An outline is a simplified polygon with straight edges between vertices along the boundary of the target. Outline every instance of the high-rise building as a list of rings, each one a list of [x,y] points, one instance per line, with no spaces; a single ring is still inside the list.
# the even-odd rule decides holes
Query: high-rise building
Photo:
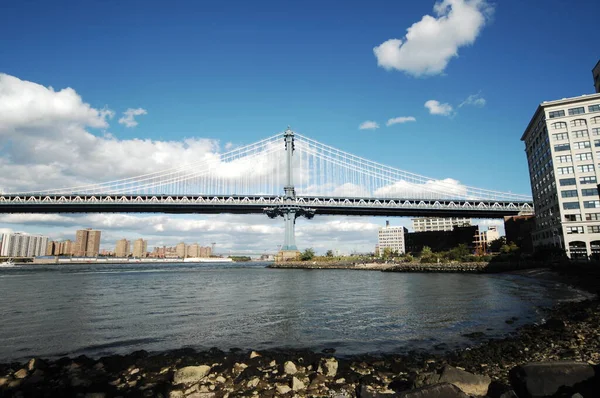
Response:
[[[470,226],[472,222],[471,218],[459,217],[450,217],[446,218],[430,217],[420,217],[412,219],[413,228],[414,232],[439,231],[452,231],[454,226]]]
[[[99,249],[101,237],[101,231],[89,229],[82,230],[76,230],[76,238],[74,251],[74,255],[76,256],[97,257],[99,253]]]
[[[211,257],[212,252],[211,247],[200,247],[199,251],[200,257],[206,258]]]
[[[187,247],[187,257],[196,258],[201,257],[200,254],[200,246],[196,243],[192,244]]]
[[[144,240],[140,238],[135,241],[133,247],[133,257],[139,258],[146,257],[147,247],[147,241]]]
[[[382,254],[387,247],[397,254],[405,254],[405,234],[409,231],[404,227],[393,227],[389,225],[389,221],[386,221],[386,226],[379,229],[378,236],[378,243],[380,254]]]
[[[586,257],[595,253],[600,254],[600,203],[597,186],[600,175],[600,94],[592,94],[546,102],[539,105],[521,139],[525,144],[536,216],[533,237],[533,245],[535,250],[545,247],[554,247],[565,250],[570,258]]]
[[[596,94],[597,93],[600,93],[600,59],[592,71],[593,73],[594,85]]]
[[[177,244],[176,249],[177,257],[181,258],[185,258],[186,256],[186,246],[184,242],[180,242],[182,243]]]
[[[2,243],[0,250],[0,255],[7,257],[31,257],[42,256],[46,254],[48,243],[48,237],[39,235],[30,235],[18,233],[11,233],[7,234],[3,234]]]
[[[115,256],[118,257],[128,257],[130,252],[130,242],[126,239],[122,239],[117,241],[115,249]]]

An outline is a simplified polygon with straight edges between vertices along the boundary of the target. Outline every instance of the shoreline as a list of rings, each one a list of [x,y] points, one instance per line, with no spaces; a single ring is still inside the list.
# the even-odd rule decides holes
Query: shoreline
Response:
[[[186,349],[154,353],[139,351],[126,355],[115,355],[94,359],[83,356],[49,361],[37,359],[24,363],[0,363],[0,396],[48,396],[48,390],[58,396],[75,396],[81,393],[102,393],[104,397],[116,396],[215,397],[250,395],[255,391],[260,396],[329,396],[334,393],[340,396],[389,396],[423,386],[437,374],[451,374],[450,370],[489,378],[487,396],[494,397],[512,388],[509,372],[517,366],[531,362],[569,360],[580,362],[598,371],[600,362],[600,300],[596,297],[585,301],[561,303],[545,311],[546,323],[525,325],[512,335],[499,339],[487,339],[484,333],[473,333],[473,347],[448,352],[442,343],[427,352],[412,352],[408,354],[394,354],[337,356],[330,350],[319,353],[308,350],[273,350],[257,352],[235,349],[225,352],[215,348],[205,351]],[[559,280],[590,293],[598,293],[600,271],[594,270],[587,272],[575,267],[567,269],[514,272],[528,277]],[[187,370],[206,374],[182,382],[184,371],[189,365],[196,368]]]

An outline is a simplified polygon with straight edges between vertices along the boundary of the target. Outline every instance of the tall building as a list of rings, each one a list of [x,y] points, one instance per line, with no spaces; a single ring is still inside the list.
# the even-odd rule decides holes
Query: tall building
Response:
[[[546,102],[539,105],[521,139],[525,144],[536,216],[533,237],[534,249],[551,246],[565,250],[570,258],[586,257],[594,253],[600,253],[600,202],[597,188],[600,170],[600,94],[592,94]]]
[[[535,228],[535,216],[530,214],[529,215],[507,216],[504,217],[504,222],[506,241],[508,243],[512,242],[516,244],[523,253],[533,253],[533,247],[532,234]]]
[[[196,258],[200,257],[200,246],[196,243],[192,244],[187,247],[187,257]]]
[[[211,247],[200,247],[199,251],[200,257],[206,258],[211,257],[212,252]]]
[[[11,233],[2,235],[2,244],[0,248],[0,255],[7,257],[28,257],[45,256],[48,245],[49,237],[38,235],[30,235],[18,233]]]
[[[378,236],[378,241],[379,251],[381,255],[387,247],[398,254],[405,254],[405,234],[409,231],[404,227],[393,227],[389,225],[389,221],[386,221],[386,226],[379,229]]]
[[[76,230],[76,238],[74,252],[74,256],[97,257],[99,253],[99,249],[101,237],[101,231],[89,229],[83,230]]]
[[[421,217],[412,219],[412,223],[414,232],[439,231],[452,231],[454,226],[471,226],[472,220],[468,218],[460,217],[450,217],[446,218],[430,217]]]
[[[133,247],[133,257],[139,258],[146,257],[147,247],[147,241],[144,240],[140,238],[135,241]]]
[[[489,244],[494,241],[500,238],[500,235],[496,226],[491,226],[485,231],[480,231],[477,237],[476,241],[476,245],[480,252],[480,253],[484,253],[488,252]]]
[[[600,93],[600,59],[592,71],[593,73],[594,85],[596,94],[597,93]]]
[[[115,256],[118,257],[128,257],[130,252],[130,242],[126,239],[122,239],[117,241],[115,249]]]
[[[181,258],[185,258],[186,256],[186,244],[183,242],[182,242],[178,244],[177,243],[176,250],[177,257]]]

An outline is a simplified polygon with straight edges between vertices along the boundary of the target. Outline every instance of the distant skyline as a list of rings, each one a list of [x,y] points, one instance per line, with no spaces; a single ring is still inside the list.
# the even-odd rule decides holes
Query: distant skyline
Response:
[[[437,179],[452,178],[468,186],[525,194],[531,194],[524,147],[519,140],[539,102],[594,92],[591,70],[597,62],[596,2],[577,0],[567,6],[557,0],[542,2],[466,0],[423,1],[329,2],[226,1],[212,3],[183,1],[174,6],[163,1],[81,2],[64,0],[50,3],[41,1],[13,2],[3,5],[3,23],[0,27],[0,189],[5,191],[73,185],[82,182],[100,182],[150,172],[251,143],[291,127],[303,135],[367,159]],[[283,238],[283,222],[262,216],[196,216],[105,214],[51,214],[43,215],[2,215],[0,230],[46,234],[55,239],[68,239],[69,232],[88,227],[103,230],[101,248],[123,238],[143,237],[152,246],[173,245],[181,241],[215,242],[225,250],[274,250]],[[372,250],[386,218],[324,217],[298,221],[297,236],[299,248],[338,249],[345,252]],[[390,218],[392,225],[410,226],[410,218]],[[485,220],[482,225],[499,225],[500,220]]]

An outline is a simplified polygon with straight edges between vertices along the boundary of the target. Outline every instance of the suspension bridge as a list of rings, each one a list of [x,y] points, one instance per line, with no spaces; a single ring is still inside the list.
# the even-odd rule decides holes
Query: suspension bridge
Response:
[[[285,132],[223,154],[209,155],[198,161],[165,170],[103,183],[30,192],[0,193],[0,213],[204,213],[265,214],[272,218],[282,216],[285,223],[285,238],[282,250],[297,250],[295,242],[295,219],[301,216],[310,219],[317,215],[396,216],[420,216],[494,218],[533,212],[532,199],[528,196],[464,186],[453,179],[434,179],[383,165],[339,150],[296,133],[288,128]]]

